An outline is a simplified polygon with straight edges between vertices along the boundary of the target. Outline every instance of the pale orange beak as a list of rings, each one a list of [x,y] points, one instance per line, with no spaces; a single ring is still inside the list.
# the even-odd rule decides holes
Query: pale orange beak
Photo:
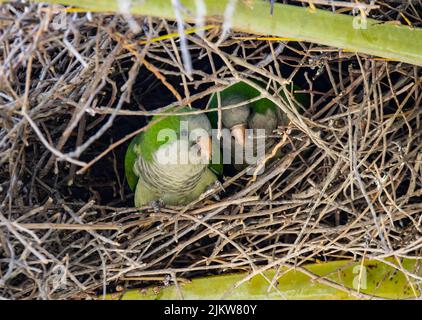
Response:
[[[212,152],[212,148],[211,137],[209,136],[201,136],[197,141],[196,143],[199,147],[201,151],[201,155],[203,155],[207,160],[211,159]]]
[[[236,143],[243,147],[245,146],[246,134],[246,126],[243,124],[239,124],[234,126],[231,128],[231,133],[234,138]]]

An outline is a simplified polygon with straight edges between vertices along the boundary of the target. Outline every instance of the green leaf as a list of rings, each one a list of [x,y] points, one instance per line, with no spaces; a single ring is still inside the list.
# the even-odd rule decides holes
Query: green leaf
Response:
[[[363,19],[352,15],[342,14],[320,9],[311,10],[305,7],[275,3],[272,17],[270,13],[271,4],[267,1],[254,1],[252,6],[248,1],[238,1],[231,23],[233,30],[255,34],[289,38],[331,46],[354,52],[378,56],[422,66],[422,29],[405,25],[397,25],[369,18]],[[130,13],[135,15],[152,16],[170,19],[176,19],[176,14],[171,0],[145,0],[134,2],[130,8]],[[36,0],[34,1],[53,4],[72,5],[93,12],[120,12],[119,0]],[[214,23],[216,19],[223,18],[229,0],[204,0],[207,11],[207,20]],[[196,12],[196,0],[182,0],[186,12]],[[195,22],[195,16],[187,14],[183,17],[186,22]]]
[[[143,290],[130,290],[121,294],[110,294],[105,297],[109,299],[138,300],[158,299],[156,300],[180,299],[182,294],[184,299],[240,299],[244,300],[253,299],[349,299],[366,298],[370,296],[394,299],[407,299],[414,298],[421,293],[416,284],[416,280],[409,275],[409,282],[404,273],[398,270],[399,266],[395,259],[387,259],[389,264],[373,260],[366,260],[362,262],[350,261],[335,261],[305,265],[303,269],[282,267],[279,271],[275,287],[271,287],[269,282],[276,276],[276,271],[272,269],[263,272],[254,276],[249,280],[238,285],[248,274],[242,273],[213,276],[194,279],[187,283],[179,283],[180,290],[174,286],[162,287],[150,287]],[[400,264],[409,274],[422,275],[421,260],[403,259]]]
[[[227,87],[220,91],[220,99],[223,101],[231,96],[241,96],[244,101],[252,99],[260,95],[259,91],[242,81],[236,83]],[[307,108],[310,104],[308,95],[304,93],[296,93],[294,92],[303,90],[298,86],[292,83],[286,89],[293,93],[294,100],[305,108]],[[277,110],[277,105],[267,98],[263,98],[253,103],[253,108],[256,112],[264,114],[269,109]],[[213,128],[217,128],[218,116],[217,107],[218,109],[218,101],[217,94],[215,93],[210,97],[209,109],[214,109],[216,110],[207,113]],[[287,98],[279,83],[278,86],[279,93],[282,99],[287,103]],[[262,81],[252,80],[264,88],[265,85]],[[302,110],[297,104],[296,106],[298,110]],[[269,91],[273,94],[275,92]]]

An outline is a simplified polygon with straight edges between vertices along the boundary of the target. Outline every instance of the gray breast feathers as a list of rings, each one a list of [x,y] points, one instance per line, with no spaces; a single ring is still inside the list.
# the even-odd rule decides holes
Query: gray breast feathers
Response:
[[[158,193],[168,192],[169,193],[178,193],[182,195],[190,192],[194,189],[201,177],[201,176],[206,168],[203,164],[162,164],[156,161],[146,161],[141,157],[138,158],[135,164],[135,171],[143,180],[149,189]]]

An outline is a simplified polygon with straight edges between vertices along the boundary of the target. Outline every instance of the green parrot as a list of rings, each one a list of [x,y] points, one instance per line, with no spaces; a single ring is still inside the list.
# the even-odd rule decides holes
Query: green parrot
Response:
[[[221,167],[217,165],[213,169],[208,167],[212,156],[211,127],[209,119],[203,114],[186,115],[154,116],[151,121],[154,122],[148,129],[135,137],[129,146],[125,158],[125,170],[126,178],[131,189],[135,191],[134,202],[136,207],[152,204],[156,201],[161,201],[166,205],[185,205],[199,198],[210,186],[219,180],[213,170],[220,171]],[[179,113],[196,110],[192,108],[184,107]]]
[[[237,171],[246,167],[246,162],[236,163],[234,159],[234,154],[236,143],[245,149],[246,133],[246,129],[251,129],[255,137],[257,136],[257,129],[265,130],[265,136],[267,137],[273,133],[279,126],[287,126],[289,122],[287,115],[275,104],[267,98],[263,98],[254,102],[230,109],[222,110],[222,123],[223,127],[229,129],[233,138],[231,147],[232,163]],[[221,107],[237,104],[254,98],[260,95],[260,92],[243,81],[240,81],[224,89],[220,93]],[[296,100],[301,104],[306,106],[308,103],[308,97],[304,94],[299,93],[294,95]],[[218,115],[217,110],[214,112],[210,112],[209,117],[214,129],[217,125]],[[218,105],[217,95],[213,94],[210,99],[209,106],[210,109],[217,109]],[[275,139],[265,139],[265,153],[275,144]],[[257,148],[255,140],[253,146],[255,152]],[[293,85],[293,89],[297,90],[299,87]],[[256,82],[263,87],[263,83]],[[280,95],[284,96],[283,91]]]

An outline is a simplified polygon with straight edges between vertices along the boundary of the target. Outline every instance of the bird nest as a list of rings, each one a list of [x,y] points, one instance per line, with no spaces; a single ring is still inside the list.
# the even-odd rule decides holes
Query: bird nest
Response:
[[[153,285],[163,286],[200,276],[244,271],[257,274],[269,268],[296,267],[312,262],[345,259],[384,259],[421,256],[422,184],[422,111],[421,68],[294,40],[282,41],[233,32],[223,35],[220,26],[212,25],[199,29],[186,25],[180,42],[180,31],[174,22],[155,18],[66,11],[64,7],[16,2],[0,5],[0,298],[25,299],[67,299],[96,298],[107,292],[116,292]],[[300,112],[291,112],[290,124],[274,133],[278,148],[285,151],[282,157],[266,162],[264,173],[252,175],[241,172],[225,173],[219,185],[201,199],[185,207],[133,208],[133,195],[124,178],[124,154],[132,137],[143,130],[151,116],[175,106],[190,105],[205,111],[210,94],[244,78],[260,79],[269,86],[286,85],[293,82],[309,97],[310,105]],[[414,26],[422,25],[417,3],[388,1],[373,12],[377,19],[387,21],[398,19],[401,11]],[[276,93],[274,97],[283,110],[294,110],[290,99],[281,99]],[[191,60],[192,71],[187,70],[186,58]]]

